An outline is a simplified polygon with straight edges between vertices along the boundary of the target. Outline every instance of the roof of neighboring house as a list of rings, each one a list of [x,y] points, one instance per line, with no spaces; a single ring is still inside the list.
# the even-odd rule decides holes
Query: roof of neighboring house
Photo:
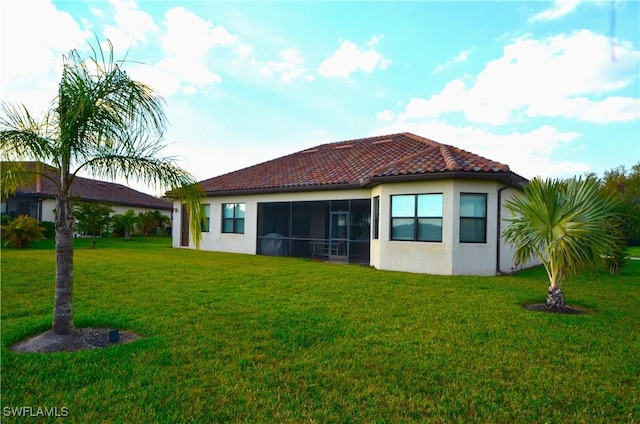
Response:
[[[76,176],[73,181],[71,191],[73,197],[86,201],[102,202],[111,204],[144,208],[162,210],[172,210],[172,204],[168,201],[135,190],[120,184],[90,179]],[[39,175],[17,188],[17,194],[55,198],[57,190],[52,180],[59,181],[59,170],[43,163],[27,162],[27,167],[31,170],[40,167],[42,174],[46,174],[49,178]]]
[[[475,178],[500,180],[517,187],[527,180],[511,171],[509,166],[461,149],[409,133],[387,135],[324,144],[200,182],[201,187],[207,194],[222,194],[234,192],[294,191],[364,187],[380,183],[408,179],[419,180],[453,178]]]

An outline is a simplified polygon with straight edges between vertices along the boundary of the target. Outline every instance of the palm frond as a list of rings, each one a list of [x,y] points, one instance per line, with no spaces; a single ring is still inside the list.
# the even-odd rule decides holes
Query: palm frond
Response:
[[[504,239],[515,248],[515,259],[517,263],[523,263],[537,256],[543,263],[550,277],[555,276],[569,277],[584,270],[596,268],[604,264],[603,253],[611,249],[611,244],[615,242],[607,223],[614,214],[615,198],[601,196],[598,181],[592,178],[584,180],[575,178],[567,181],[533,178],[524,189],[524,195],[515,197],[505,203],[505,207],[512,213],[513,217],[505,219],[510,224],[503,232]]]
[[[200,224],[204,216],[204,211],[201,202],[202,194],[201,189],[194,177],[187,171],[177,166],[173,157],[163,157],[158,155],[164,146],[156,142],[141,143],[138,138],[138,142],[122,143],[111,149],[104,147],[95,153],[92,159],[87,161],[75,171],[76,174],[82,169],[95,177],[113,180],[121,177],[128,181],[132,180],[140,182],[155,189],[170,191],[178,198],[188,205],[190,213],[191,232],[195,245],[199,247],[201,236],[201,228]]]
[[[113,60],[113,48],[109,42],[109,54],[107,59],[102,49],[94,50],[94,56],[85,61],[75,50],[65,56],[63,76],[60,83],[58,111],[62,143],[70,146],[75,162],[81,163],[92,156],[96,148],[103,146],[110,148],[119,143],[127,144],[131,132],[148,133],[155,138],[161,138],[167,122],[164,110],[165,101],[147,86],[130,78]]]
[[[54,148],[54,142],[50,137],[50,131],[47,118],[40,122],[35,119],[24,106],[19,106],[4,102],[0,102],[0,160],[5,161],[16,161],[20,160],[37,161],[44,161],[48,160]]]

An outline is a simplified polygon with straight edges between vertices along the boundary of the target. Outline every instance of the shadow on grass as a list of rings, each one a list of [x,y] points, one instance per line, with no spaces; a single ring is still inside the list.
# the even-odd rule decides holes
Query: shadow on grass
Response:
[[[596,312],[586,308],[573,305],[567,305],[563,308],[552,308],[547,306],[546,303],[538,303],[526,302],[521,305],[529,311],[559,314],[576,315],[582,315],[587,314],[591,315]]]

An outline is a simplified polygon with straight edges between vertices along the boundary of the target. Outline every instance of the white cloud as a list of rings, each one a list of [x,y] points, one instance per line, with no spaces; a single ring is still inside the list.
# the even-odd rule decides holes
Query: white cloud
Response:
[[[253,49],[250,45],[244,44],[240,44],[235,50],[235,51],[241,58],[245,58],[249,56],[252,53]]]
[[[538,175],[546,177],[564,177],[591,171],[587,164],[567,157],[559,157],[558,152],[583,148],[577,142],[582,134],[574,131],[562,131],[554,126],[546,124],[525,132],[492,130],[476,124],[503,125],[522,122],[535,117],[560,118],[596,123],[630,122],[640,119],[640,99],[612,94],[637,82],[637,70],[640,65],[640,51],[627,41],[616,40],[616,61],[611,60],[611,40],[606,36],[584,30],[569,34],[562,34],[539,39],[524,37],[512,41],[505,46],[502,56],[488,63],[478,75],[452,80],[437,93],[427,98],[413,97],[404,105],[399,103],[400,113],[394,116],[393,111],[385,111],[377,114],[378,118],[392,118],[389,123],[373,132],[378,135],[405,131],[421,134],[507,164],[516,172],[528,178]],[[465,126],[456,126],[443,121],[447,113],[461,113],[471,123]],[[462,61],[465,55],[457,55]]]
[[[445,113],[449,112],[462,110],[468,97],[468,92],[465,83],[460,80],[453,80],[445,86],[441,92],[433,96],[429,99],[415,98],[411,99],[405,108],[405,117],[414,119],[427,118],[433,118]]]
[[[383,111],[379,112],[375,115],[381,120],[386,121],[391,121],[395,119],[396,115],[393,111],[389,110],[385,110]]]
[[[191,83],[202,86],[214,83],[220,83],[222,80],[220,76],[209,69],[207,65],[201,61],[189,58],[170,57],[160,61],[156,65],[158,68],[166,71],[177,77],[181,80],[187,83]]]
[[[304,67],[305,62],[305,58],[301,56],[299,51],[296,49],[288,48],[279,52],[280,60],[271,60],[266,62],[262,62],[254,60],[251,61],[252,65],[257,68],[260,73],[265,76],[269,76],[278,75],[283,82],[291,82],[304,76],[305,80],[309,81],[311,76],[308,73],[308,69]]]
[[[600,102],[591,102],[582,114],[578,115],[578,119],[591,122],[600,123],[605,123],[617,121],[620,122],[628,122],[640,119],[640,99],[636,98],[620,97],[610,97]]]
[[[158,66],[152,66],[145,64],[138,64],[140,65],[128,67],[127,70],[128,74],[134,79],[142,82],[151,87],[164,97],[168,97],[180,91],[182,80],[177,76]]]
[[[636,99],[623,97],[611,99],[602,98],[604,94],[626,87],[638,78],[637,70],[640,65],[640,50],[635,49],[630,42],[622,41],[617,42],[616,61],[611,61],[611,40],[606,36],[584,30],[571,34],[562,34],[539,40],[528,38],[516,39],[504,48],[502,57],[492,61],[468,84],[461,80],[455,80],[446,85],[441,92],[427,99],[417,98],[411,99],[405,110],[405,118],[436,117],[449,112],[463,112],[469,121],[497,125],[510,123],[519,116],[540,116],[573,118],[585,121],[602,123],[629,121],[638,118],[634,108],[637,103]]]
[[[163,44],[163,48],[166,54],[179,57],[190,57],[196,59],[203,59],[211,49],[217,46],[232,46],[237,41],[237,37],[221,26],[215,26],[210,22],[201,18],[197,15],[181,6],[173,8],[166,12],[165,17],[166,34],[161,37]]]
[[[536,14],[530,18],[530,22],[541,21],[549,21],[558,19],[574,11],[577,7],[583,0],[554,0],[552,7]]]
[[[152,16],[147,13],[140,10],[134,1],[128,0],[110,0],[110,4],[114,7],[114,13],[113,18],[117,26],[106,25],[104,29],[104,35],[112,42],[115,51],[122,52],[139,43],[143,43],[147,41],[147,33],[152,32],[157,32],[158,29],[153,20]],[[103,16],[101,11],[99,16]]]
[[[333,77],[346,78],[354,72],[359,71],[367,73],[371,73],[376,69],[384,70],[391,64],[391,60],[385,59],[383,54],[382,54],[373,49],[382,36],[376,36],[366,43],[368,49],[363,50],[351,41],[345,40],[335,52],[321,63],[318,71],[320,75],[328,78]]]
[[[62,70],[62,55],[73,49],[81,50],[87,47],[86,40],[93,36],[79,25],[67,12],[58,11],[50,1],[14,1],[2,3],[1,26],[4,40],[0,45],[0,55],[3,59],[0,83],[2,88],[2,100],[23,103],[31,112],[45,111],[57,93],[57,88]],[[34,34],[43,34],[35,37]]]
[[[473,51],[471,50],[462,50],[458,55],[442,64],[439,65],[434,69],[433,74],[436,74],[444,71],[450,68],[452,65],[465,62]]]
[[[578,120],[602,124],[612,122],[628,122],[640,119],[640,99],[627,97],[613,96],[600,101],[593,101],[587,98],[582,97],[559,99],[554,103],[546,103],[543,108],[538,108],[534,105],[530,106],[527,111],[527,115],[535,117],[540,116],[562,116],[566,118],[573,118]]]
[[[153,87],[166,97],[179,93],[190,95],[195,94],[204,87],[208,85],[222,82],[221,76],[210,68],[208,61],[208,56],[212,49],[220,46],[224,47],[235,48],[241,53],[248,52],[245,45],[237,46],[238,37],[223,27],[215,25],[181,6],[168,10],[165,14],[164,25],[167,31],[160,37],[164,53],[164,57],[153,66],[138,66],[131,68],[131,75]]]

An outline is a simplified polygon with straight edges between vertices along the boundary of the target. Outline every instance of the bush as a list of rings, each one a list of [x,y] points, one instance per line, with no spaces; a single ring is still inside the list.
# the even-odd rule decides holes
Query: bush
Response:
[[[55,223],[50,221],[43,221],[39,224],[43,231],[43,236],[48,239],[52,239],[55,238]]]
[[[43,230],[39,225],[37,220],[25,215],[22,215],[13,220],[6,225],[2,225],[2,237],[5,246],[10,246],[17,248],[26,248],[30,242],[39,239],[43,237]]]

